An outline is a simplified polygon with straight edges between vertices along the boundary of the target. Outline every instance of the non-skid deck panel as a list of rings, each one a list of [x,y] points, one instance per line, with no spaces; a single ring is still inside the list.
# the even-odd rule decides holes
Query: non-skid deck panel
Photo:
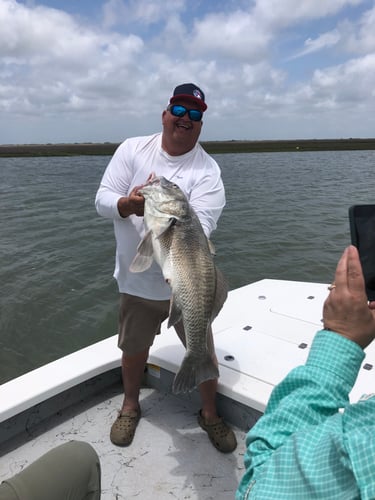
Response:
[[[308,355],[312,341],[317,331],[322,328],[322,307],[328,292],[326,284],[271,280],[266,279],[230,292],[223,310],[213,324],[216,351],[220,367],[219,392],[232,399],[257,410],[263,412],[274,386],[280,382],[291,369],[304,363]],[[175,335],[173,329],[168,330],[163,323],[162,333],[155,342],[150,359],[155,364],[175,373],[180,365],[185,352]],[[375,386],[375,345],[371,344],[366,350],[366,356],[354,387],[350,395],[350,401],[355,402],[364,394],[372,393]]]

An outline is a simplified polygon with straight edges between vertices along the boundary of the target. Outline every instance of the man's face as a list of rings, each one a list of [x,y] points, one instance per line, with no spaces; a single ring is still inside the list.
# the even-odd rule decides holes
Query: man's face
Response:
[[[166,149],[169,154],[183,154],[193,149],[199,137],[202,127],[203,121],[192,121],[187,113],[181,117],[174,116],[170,111],[165,110],[162,115],[163,132],[164,142],[167,147]],[[174,102],[173,104],[181,105],[189,109],[199,109],[199,106],[189,100],[180,99]],[[168,151],[172,147],[174,151]]]

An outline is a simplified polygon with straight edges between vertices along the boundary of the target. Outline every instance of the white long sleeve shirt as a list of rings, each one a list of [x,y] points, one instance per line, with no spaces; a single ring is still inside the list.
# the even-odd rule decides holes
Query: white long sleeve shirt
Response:
[[[107,167],[96,195],[95,205],[99,215],[113,219],[117,247],[114,276],[117,281],[120,292],[154,300],[170,299],[170,288],[163,278],[160,267],[154,262],[149,269],[141,273],[131,273],[129,267],[136,253],[137,247],[145,232],[143,217],[132,215],[124,219],[120,216],[117,206],[119,198],[129,195],[134,187],[144,184],[152,172],[176,183],[184,192],[199,218],[206,236],[209,237],[216,225],[225,204],[225,194],[219,167],[213,158],[207,154],[199,144],[186,154],[178,156],[170,156],[161,148],[161,133],[150,136],[131,138],[126,140],[119,146]]]

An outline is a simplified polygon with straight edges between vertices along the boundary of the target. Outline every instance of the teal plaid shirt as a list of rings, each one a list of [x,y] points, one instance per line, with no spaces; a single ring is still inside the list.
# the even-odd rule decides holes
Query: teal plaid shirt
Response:
[[[261,500],[296,500],[313,499],[334,500],[375,499],[375,397],[369,396],[355,404],[349,404],[348,395],[354,384],[365,354],[357,344],[333,332],[322,330],[316,334],[305,366],[296,367],[273,391],[264,415],[249,432],[246,439],[245,472],[236,494],[236,500],[256,499]]]

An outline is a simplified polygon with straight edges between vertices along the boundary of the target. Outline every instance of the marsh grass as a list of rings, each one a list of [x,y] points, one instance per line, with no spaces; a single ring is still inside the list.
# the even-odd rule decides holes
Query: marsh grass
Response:
[[[331,151],[354,150],[375,150],[375,138],[357,139],[348,138],[350,139],[325,139],[321,140],[317,139],[305,140],[271,140],[249,141],[232,140],[228,141],[211,141],[201,142],[201,144],[206,151],[211,154],[236,153],[270,152]],[[119,145],[118,143],[106,142],[104,143],[38,144],[0,145],[0,157],[24,157],[99,155],[111,156]]]

